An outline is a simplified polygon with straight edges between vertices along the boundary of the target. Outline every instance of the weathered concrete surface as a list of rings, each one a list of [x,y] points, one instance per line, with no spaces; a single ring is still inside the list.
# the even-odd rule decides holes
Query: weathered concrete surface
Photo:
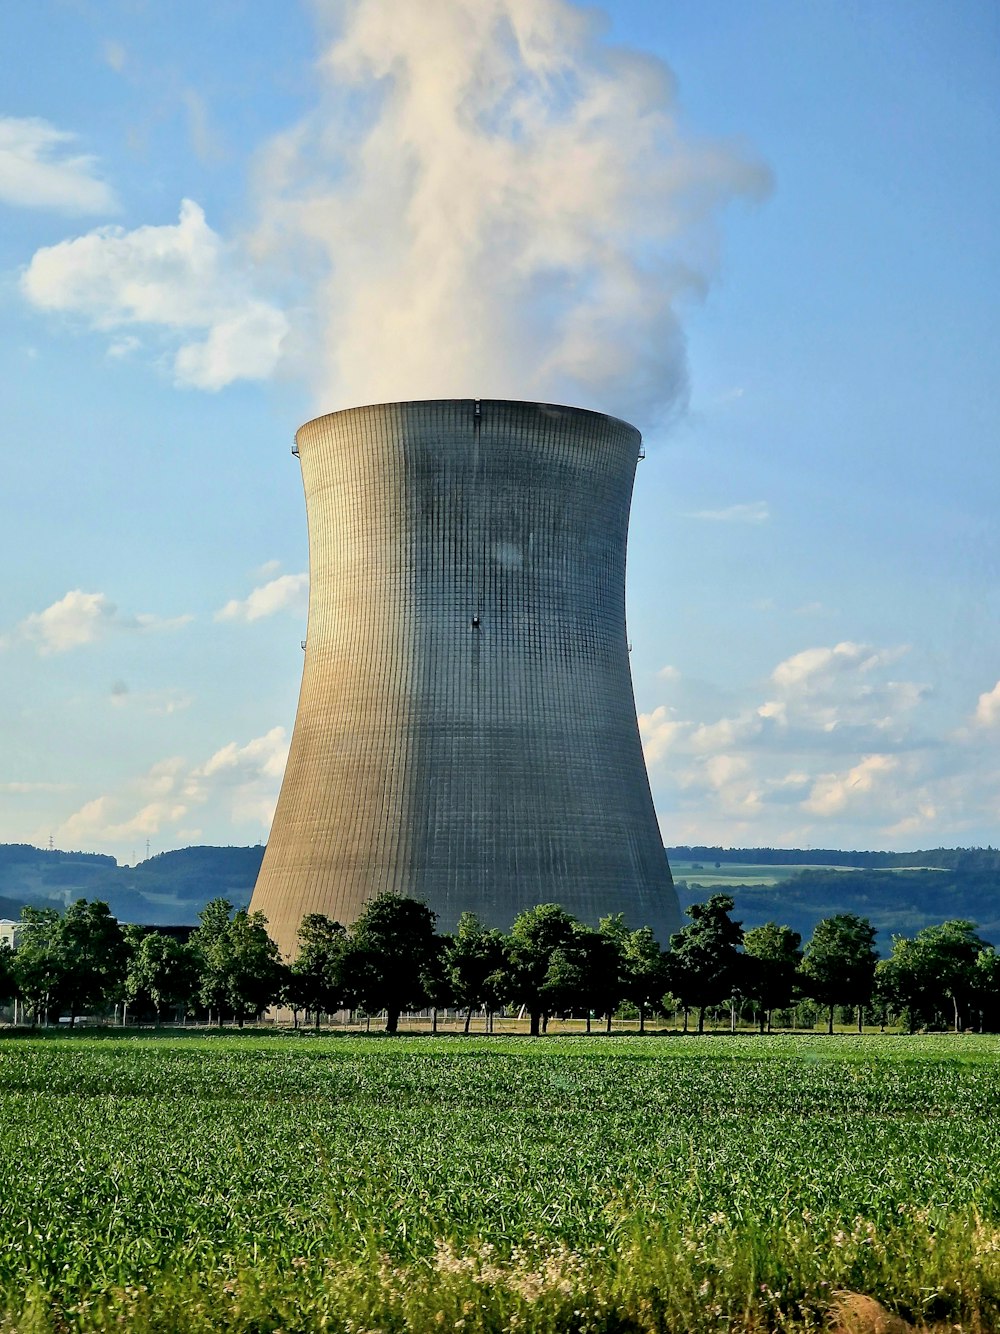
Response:
[[[625,630],[624,583],[628,510],[641,437],[617,419],[577,409],[505,401],[443,400],[364,407],[323,416],[303,426],[297,436],[308,514],[311,582],[305,666],[289,761],[251,908],[263,910],[283,953],[291,955],[302,915],[319,911],[350,924],[373,894],[386,890],[422,898],[439,914],[439,928],[452,929],[463,910],[505,928],[524,907],[552,901],[594,925],[602,914],[621,911],[630,925],[651,925],[662,942],[679,926],[678,905],[656,822],[637,730]]]

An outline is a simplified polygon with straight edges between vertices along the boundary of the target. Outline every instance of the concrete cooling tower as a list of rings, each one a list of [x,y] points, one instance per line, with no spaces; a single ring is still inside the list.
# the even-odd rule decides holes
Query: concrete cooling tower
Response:
[[[512,401],[438,400],[363,407],[321,416],[302,427],[295,438],[305,487],[310,553],[310,599],[302,685],[286,772],[251,908],[263,912],[284,955],[294,955],[302,915],[319,911],[349,925],[382,890],[422,899],[438,914],[438,929],[452,929],[466,909],[505,929],[522,909],[552,901],[591,925],[607,913],[623,912],[629,926],[650,925],[663,945],[679,925],[679,909],[654,812],[638,734],[626,640],[624,586],[627,522],[641,435],[622,421],[591,411]]]

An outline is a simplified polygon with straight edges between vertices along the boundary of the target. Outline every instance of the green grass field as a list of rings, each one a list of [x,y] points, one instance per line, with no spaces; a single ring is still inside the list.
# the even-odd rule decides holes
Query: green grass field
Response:
[[[827,1329],[831,1295],[841,1289],[870,1294],[917,1324],[1000,1330],[1000,1039],[975,1037],[435,1038],[61,1035],[0,1039],[0,1328],[20,1334],[54,1330],[207,1331],[584,1330],[588,1332]]]
[[[671,859],[670,866],[675,880],[713,889],[741,886],[761,887],[779,884],[805,872],[841,872],[848,875],[863,868],[809,863],[784,865],[741,863],[725,863],[681,861]],[[922,867],[895,868],[884,868],[886,873],[901,873],[919,870],[934,870],[940,868]]]
[[[800,864],[786,865],[735,863],[721,863],[717,868],[713,862],[670,861],[670,866],[674,879],[714,889],[737,885],[756,886],[775,885],[805,871],[822,871],[841,870],[849,874],[856,868]]]

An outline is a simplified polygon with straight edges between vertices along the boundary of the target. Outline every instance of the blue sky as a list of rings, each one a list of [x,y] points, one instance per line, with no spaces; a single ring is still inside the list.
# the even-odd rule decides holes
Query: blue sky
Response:
[[[192,842],[247,843],[265,839],[294,716],[305,627],[306,530],[292,432],[308,416],[371,399],[449,394],[560,398],[620,413],[645,432],[630,536],[628,602],[637,705],[665,842],[904,848],[996,842],[1000,811],[1000,629],[997,432],[1000,13],[992,3],[623,2],[585,11],[554,0],[365,0],[361,5],[45,0],[0,10],[5,65],[0,102],[0,296],[4,455],[0,623],[0,839],[111,852],[123,860]],[[492,317],[469,319],[469,289]]]

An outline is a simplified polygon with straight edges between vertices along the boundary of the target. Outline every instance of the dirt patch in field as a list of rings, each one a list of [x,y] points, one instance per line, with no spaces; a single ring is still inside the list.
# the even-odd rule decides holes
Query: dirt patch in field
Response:
[[[844,1291],[836,1294],[830,1310],[831,1334],[913,1334],[916,1327],[890,1311],[873,1298],[862,1294]]]

